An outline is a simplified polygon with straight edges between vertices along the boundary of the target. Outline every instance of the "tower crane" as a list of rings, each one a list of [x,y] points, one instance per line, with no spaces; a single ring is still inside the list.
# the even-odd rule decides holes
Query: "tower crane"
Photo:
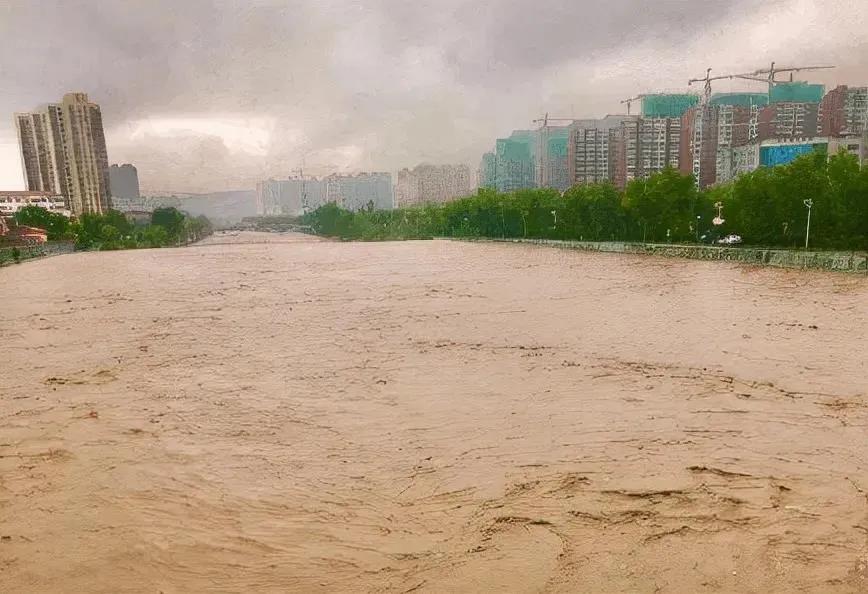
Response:
[[[751,73],[733,75],[732,77],[741,79],[750,80],[767,83],[770,96],[774,85],[780,82],[785,82],[776,80],[776,74],[790,72],[790,82],[792,82],[794,72],[805,71],[809,71],[835,68],[835,66],[823,65],[825,66],[803,66],[784,68],[776,68],[775,62],[772,62],[770,68],[766,69],[758,69]]]
[[[688,86],[692,85],[693,83],[704,82],[704,98],[703,102],[706,106],[709,103],[711,95],[711,81],[725,79],[732,79],[735,75],[726,75],[711,77],[710,74],[712,69],[708,68],[704,78],[700,78],[690,79],[688,82]]]
[[[537,178],[537,182],[540,186],[544,186],[547,181],[548,176],[544,169],[544,151],[542,147],[545,141],[541,137],[537,140],[542,144],[539,151],[539,168],[536,176]],[[533,123],[540,124],[539,130],[541,131],[548,127],[549,122],[575,122],[577,118],[569,118],[559,117],[553,118],[546,112],[543,117],[532,120]]]
[[[636,96],[626,99],[620,101],[621,104],[627,104],[627,115],[630,115],[631,107],[632,103],[641,99],[647,95],[644,94],[640,94]]]
[[[543,117],[536,119],[532,120],[533,123],[541,123],[541,128],[547,127],[549,121],[567,121],[571,122],[575,121],[575,118],[555,118],[549,117],[549,113],[545,113]]]

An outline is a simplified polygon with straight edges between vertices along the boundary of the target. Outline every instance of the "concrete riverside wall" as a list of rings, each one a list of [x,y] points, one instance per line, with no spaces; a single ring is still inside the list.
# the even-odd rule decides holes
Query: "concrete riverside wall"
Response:
[[[868,274],[868,252],[808,251],[739,247],[663,244],[651,244],[620,242],[596,242],[519,238],[467,238],[471,241],[524,243],[588,251],[657,255],[667,257],[676,257],[693,259],[733,261],[751,264],[790,268],[808,268]]]
[[[48,242],[41,245],[19,246],[17,248],[19,252],[19,261],[61,254],[70,253],[74,251],[74,243],[70,241],[59,241],[55,242]],[[14,252],[14,247],[5,247],[0,247],[0,266],[7,265],[15,263]]]

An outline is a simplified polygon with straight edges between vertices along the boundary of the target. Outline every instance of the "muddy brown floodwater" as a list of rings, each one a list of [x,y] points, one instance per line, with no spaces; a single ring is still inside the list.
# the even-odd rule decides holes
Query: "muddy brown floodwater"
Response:
[[[649,257],[573,252],[540,247],[446,242],[335,243],[302,236],[242,234],[214,236],[199,246],[177,249],[73,254],[0,269],[0,346],[0,592],[55,592],[859,592],[868,591],[868,281],[863,277]]]

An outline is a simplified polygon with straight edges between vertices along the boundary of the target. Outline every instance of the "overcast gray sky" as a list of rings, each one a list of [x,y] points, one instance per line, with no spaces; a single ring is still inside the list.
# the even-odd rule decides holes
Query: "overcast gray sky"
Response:
[[[137,164],[143,188],[200,191],[252,188],[260,177],[284,177],[304,161],[308,172],[322,174],[334,170],[392,170],[425,162],[464,162],[474,167],[493,141],[548,111],[553,116],[595,117],[623,111],[618,99],[653,90],[684,90],[688,78],[701,76],[709,65],[718,74],[757,69],[774,60],[780,64],[833,63],[838,70],[807,74],[811,81],[868,85],[868,3],[864,0],[368,0],[0,0],[0,120],[0,189],[23,188],[12,114],[61,98],[64,92],[83,90],[102,106],[110,161]],[[762,85],[721,81],[715,90],[762,89]]]

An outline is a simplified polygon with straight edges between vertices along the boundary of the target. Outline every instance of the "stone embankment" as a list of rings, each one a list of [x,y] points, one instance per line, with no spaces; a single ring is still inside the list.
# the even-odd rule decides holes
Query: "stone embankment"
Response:
[[[0,247],[0,266],[4,266],[26,260],[62,254],[71,253],[74,251],[74,242],[68,241],[58,241],[37,245],[29,245],[4,247]]]
[[[663,244],[651,244],[620,242],[597,242],[520,238],[477,238],[470,241],[525,243],[589,251],[644,254],[694,259],[733,261],[750,264],[789,268],[807,268],[868,274],[868,252],[811,251],[741,247]]]

